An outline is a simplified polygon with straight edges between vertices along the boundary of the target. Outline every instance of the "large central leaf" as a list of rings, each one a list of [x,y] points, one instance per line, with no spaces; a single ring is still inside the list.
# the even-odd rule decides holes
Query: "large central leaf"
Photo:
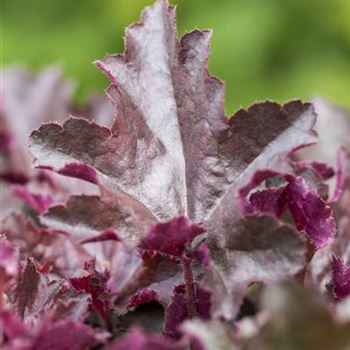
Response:
[[[293,101],[282,106],[272,102],[257,103],[248,109],[238,111],[229,119],[224,116],[224,87],[222,82],[209,74],[207,65],[211,32],[198,30],[185,34],[179,42],[176,37],[175,9],[164,0],[160,0],[144,11],[140,22],[128,28],[125,37],[126,49],[124,55],[113,55],[95,63],[110,77],[111,84],[107,91],[116,111],[116,119],[110,129],[80,118],[71,118],[62,125],[51,123],[42,126],[31,134],[31,151],[36,158],[36,165],[100,185],[102,197],[74,196],[68,201],[67,206],[52,208],[44,215],[42,222],[52,227],[85,236],[111,228],[116,229],[121,239],[135,247],[153,222],[170,220],[177,216],[186,216],[196,223],[202,222],[209,235],[215,267],[207,276],[208,288],[213,289],[217,279],[223,283],[213,293],[215,316],[233,317],[247,286],[254,281],[272,282],[298,272],[304,265],[304,245],[293,228],[281,226],[272,218],[243,218],[237,199],[238,191],[258,169],[288,170],[286,156],[292,151],[317,140],[312,129],[316,118],[311,104]],[[229,301],[218,305],[220,299]]]
[[[96,64],[110,77],[112,84],[107,91],[117,110],[117,117],[111,130],[80,119],[70,119],[62,127],[56,124],[45,125],[33,133],[31,139],[31,150],[37,159],[35,164],[60,170],[72,162],[81,162],[95,169],[99,183],[116,191],[124,192],[143,205],[159,220],[169,219],[176,215],[186,215],[194,221],[219,222],[226,218],[226,213],[232,215],[238,188],[258,169],[280,167],[284,156],[294,148],[316,141],[312,128],[315,118],[310,104],[295,101],[282,106],[269,102],[259,103],[246,110],[239,111],[229,120],[225,118],[223,105],[224,93],[223,83],[208,73],[207,65],[211,32],[197,30],[186,34],[179,42],[176,37],[174,8],[168,5],[166,1],[160,1],[146,9],[141,22],[128,28],[126,32],[126,54],[108,56]]]

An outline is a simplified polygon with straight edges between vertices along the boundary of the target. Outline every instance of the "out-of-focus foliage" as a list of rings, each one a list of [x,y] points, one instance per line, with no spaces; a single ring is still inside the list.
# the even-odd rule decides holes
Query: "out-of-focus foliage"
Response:
[[[213,54],[210,64],[211,71],[226,81],[226,109],[230,112],[242,105],[246,106],[255,100],[274,99],[281,101],[296,97],[307,99],[317,94],[326,96],[335,102],[350,106],[350,2],[346,0],[223,0],[173,0],[178,6],[178,24],[180,34],[195,26],[214,29],[212,50]],[[2,0],[2,61],[4,66],[15,63],[22,63],[34,69],[56,62],[62,64],[66,75],[79,83],[77,98],[82,99],[88,92],[108,86],[107,80],[90,62],[109,53],[121,52],[123,47],[122,34],[125,26],[137,19],[141,9],[154,0]]]

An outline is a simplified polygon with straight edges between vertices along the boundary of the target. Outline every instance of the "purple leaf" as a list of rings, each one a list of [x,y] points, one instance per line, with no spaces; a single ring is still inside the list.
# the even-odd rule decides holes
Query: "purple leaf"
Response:
[[[6,335],[7,339],[11,341],[12,339],[26,335],[28,331],[24,324],[23,324],[21,319],[14,313],[10,310],[2,309],[0,312],[0,329],[2,333]]]
[[[156,292],[153,290],[146,288],[147,289],[143,289],[138,293],[132,296],[127,307],[130,308],[135,308],[141,305],[149,303],[153,301],[159,301],[159,298]]]
[[[185,285],[178,285],[174,290],[172,300],[170,304],[167,308],[165,312],[165,318],[164,333],[169,336],[177,338],[180,337],[179,327],[181,323],[190,317],[188,317],[185,289]],[[206,320],[210,319],[210,309],[211,305],[210,300],[210,293],[203,289],[197,284],[195,286],[195,292],[196,317]]]
[[[193,255],[197,261],[198,260],[203,266],[210,269],[212,266],[212,262],[213,264],[211,257],[210,252],[207,245],[204,243],[203,243],[199,245],[193,253]]]
[[[275,215],[279,218],[288,207],[295,221],[298,230],[304,230],[308,238],[315,248],[320,248],[330,243],[335,235],[336,229],[333,213],[329,205],[320,198],[316,191],[307,187],[303,179],[289,174],[281,174],[276,172],[266,171],[257,171],[248,184],[240,190],[240,198],[247,213],[270,213]],[[280,177],[286,180],[287,184],[277,188],[266,189],[261,191],[257,191],[249,195],[252,189],[256,187],[266,180],[274,177]]]
[[[117,234],[112,230],[108,230],[108,229],[98,235],[89,239],[86,239],[80,242],[82,244],[99,242],[110,241],[120,242],[121,241]]]
[[[266,284],[286,279],[298,273],[305,266],[305,259],[306,247],[294,228],[288,225],[283,225],[268,216],[249,216],[236,222],[230,233],[225,240],[216,240],[208,243],[210,248],[214,266],[206,272],[204,279],[201,283],[212,293],[212,314],[214,318],[221,316],[230,319],[236,316],[248,287],[255,282]]]
[[[228,120],[224,114],[224,92],[223,83],[209,74],[207,63],[209,55],[211,32],[196,30],[186,34],[181,40],[176,39],[175,9],[164,0],[158,0],[154,5],[146,8],[139,23],[128,28],[125,37],[126,49],[124,55],[112,55],[95,63],[105,72],[112,82],[107,92],[116,110],[116,118],[111,128],[106,128],[81,118],[71,118],[62,125],[52,123],[43,125],[32,133],[30,140],[30,150],[36,159],[35,166],[48,167],[58,172],[77,163],[93,169],[102,192],[101,202],[105,202],[104,195],[116,198],[105,205],[94,198],[94,208],[86,197],[72,199],[65,207],[51,208],[41,221],[48,226],[81,234],[85,230],[95,235],[108,228],[115,229],[126,244],[136,245],[141,242],[147,229],[147,225],[171,220],[175,217],[186,216],[194,223],[202,223],[209,235],[224,238],[231,234],[241,217],[237,196],[239,190],[258,169],[265,168],[272,170],[289,168],[287,156],[291,151],[315,142],[316,135],[312,128],[315,122],[315,114],[311,104],[294,100],[282,106],[268,101],[255,104],[246,110],[239,110]],[[161,299],[169,299],[169,286],[173,287],[178,275],[176,269],[170,268],[172,272],[161,279],[142,262],[127,264],[127,273],[119,271],[116,275],[122,275],[123,288],[117,286],[118,280],[111,275],[112,289],[125,296],[126,290],[132,293],[143,287],[148,287],[157,292]],[[181,254],[183,250],[183,238],[173,246],[167,239],[165,248],[152,238],[150,246],[166,250],[167,254]],[[283,266],[285,262],[283,254],[277,253],[273,258]],[[154,288],[166,285],[169,278],[168,289],[165,293]],[[296,243],[294,253],[298,257],[301,247]],[[298,260],[291,270],[296,270],[302,263]],[[107,220],[105,213],[113,213]],[[281,274],[275,268],[276,278]],[[226,254],[223,246],[221,254]],[[139,260],[134,257],[129,262]],[[265,269],[262,263],[258,268]]]
[[[5,69],[2,73],[3,81],[1,115],[3,119],[1,127],[5,126],[5,130],[1,132],[0,139],[3,146],[12,150],[16,145],[17,151],[21,153],[21,159],[25,161],[24,164],[17,164],[23,170],[29,170],[29,166],[31,161],[28,157],[27,148],[27,140],[32,130],[40,126],[42,122],[63,121],[68,117],[72,107],[73,84],[69,81],[63,80],[62,73],[58,67],[49,67],[36,74],[32,74],[21,67],[12,67]],[[87,117],[102,120],[109,125],[113,119],[113,113],[110,102],[103,96],[95,95],[86,103],[84,114]],[[21,127],[17,127],[20,123]]]
[[[341,258],[342,257],[333,256],[332,267],[332,280],[329,286],[333,294],[336,299],[342,299],[350,295],[350,267],[345,264]]]
[[[330,182],[331,192],[333,192],[333,196],[331,198],[331,202],[335,202],[339,200],[344,183],[344,149],[348,154],[350,151],[350,141],[349,137],[350,131],[350,115],[348,111],[341,107],[334,105],[325,99],[319,97],[314,99],[315,110],[318,116],[315,128],[320,137],[319,143],[310,147],[300,150],[297,154],[298,157],[307,161],[320,161],[330,165],[337,170],[337,177]]]
[[[76,178],[79,178],[86,181],[90,182],[94,184],[98,184],[98,181],[95,170],[83,164],[79,163],[71,163],[60,169],[58,171],[59,174]]]
[[[0,130],[0,153],[9,153],[15,149],[15,141],[13,137],[8,133],[6,131]]]
[[[87,194],[96,193],[96,189],[92,190],[91,185],[79,180],[67,179],[59,181],[59,186],[48,186],[47,182],[39,180],[43,171],[33,170],[31,163],[33,159],[28,150],[28,138],[32,130],[44,122],[63,121],[69,116],[73,103],[70,99],[73,91],[71,83],[63,80],[60,70],[52,67],[33,74],[20,67],[6,68],[2,73],[4,83],[1,92],[0,130],[1,164],[0,179],[6,182],[2,186],[3,192],[8,192],[8,184],[28,185],[28,191],[36,194],[34,196],[20,189],[18,194],[30,206],[34,205],[34,210],[42,213],[50,195],[57,204],[67,199],[67,194]],[[21,201],[16,201],[14,197],[1,195],[1,217],[5,217],[9,213],[15,211],[22,211]],[[62,169],[62,172],[69,172],[72,176],[78,172],[80,177],[84,175],[92,181],[94,170],[84,172],[79,165]],[[94,104],[94,108],[90,111],[98,114],[106,110],[100,103]]]
[[[298,161],[294,162],[293,161],[293,166],[297,171],[301,171],[304,169],[310,169],[317,173],[323,180],[327,180],[333,177],[335,174],[333,167],[329,166],[327,163],[314,161],[310,162]]]
[[[111,327],[111,319],[113,311],[111,295],[107,287],[108,274],[103,275],[97,272],[94,266],[90,267],[92,268],[87,268],[89,275],[81,277],[70,278],[70,282],[77,291],[81,291],[89,294],[91,298],[90,305],[90,310],[99,314],[106,323],[108,327]]]
[[[0,314],[0,320],[1,330],[3,330],[7,338],[5,339],[4,349],[19,350],[25,350],[29,349],[34,350],[65,350],[69,349],[80,350],[87,350],[101,341],[103,341],[105,336],[100,336],[98,332],[94,332],[91,328],[81,323],[68,320],[63,320],[53,323],[50,319],[46,318],[39,326],[26,327],[10,310],[3,310]]]
[[[0,258],[1,256],[0,263],[0,293],[6,289],[16,277],[18,272],[18,255],[14,248],[8,240],[0,236]]]
[[[127,55],[123,56],[110,56],[96,64],[113,80],[109,93],[117,111],[116,120],[111,130],[80,119],[72,118],[63,125],[48,124],[33,132],[31,139],[31,151],[36,158],[36,165],[52,167],[58,171],[68,164],[82,162],[94,169],[102,186],[127,193],[151,212],[158,220],[168,220],[176,216],[185,215],[195,222],[225,222],[236,205],[235,196],[247,177],[263,165],[279,169],[285,157],[291,150],[316,141],[312,129],[315,119],[311,104],[294,101],[283,106],[270,102],[259,103],[246,110],[239,111],[228,121],[223,114],[223,83],[208,74],[207,64],[211,31],[196,31],[186,34],[179,43],[175,36],[174,9],[164,1],[157,1],[155,5],[145,9],[142,24],[130,27],[126,34]]]
[[[131,198],[121,193],[114,193],[113,195],[109,195],[102,199],[97,196],[72,196],[67,202],[65,206],[61,206],[51,207],[47,213],[41,218],[41,222],[46,225],[53,228],[66,231],[81,239],[92,239],[102,232],[109,229],[113,229],[117,231],[120,238],[127,244],[135,244],[146,231],[151,224],[155,222],[155,218],[142,206]]]
[[[11,184],[17,184],[22,185],[26,184],[29,180],[27,176],[22,173],[14,171],[7,171],[1,173],[0,176],[1,179]]]
[[[138,280],[145,270],[145,266],[145,262],[136,249],[120,245],[118,250],[114,255],[111,261],[110,272],[110,277],[107,283],[108,288],[111,290],[112,294],[119,298],[127,296],[134,293],[138,290],[140,286]]]
[[[32,259],[27,259],[27,260],[19,276],[15,292],[15,297],[14,301],[17,307],[17,313],[24,319],[25,313],[31,313],[36,299],[39,287],[40,280],[40,276],[34,263]]]
[[[47,195],[36,194],[29,191],[26,187],[17,185],[13,187],[13,191],[14,195],[18,197],[32,209],[38,213],[41,214],[45,213],[50,206],[53,202],[53,200],[51,196]]]
[[[119,251],[112,258],[110,270],[110,278],[108,282],[109,287],[115,296],[116,301],[122,301],[131,294],[136,297],[144,288],[151,290],[156,294],[159,302],[165,306],[169,304],[172,295],[172,291],[175,286],[183,282],[183,272],[178,261],[154,252],[146,251],[141,253],[136,249],[130,249],[121,245]],[[128,298],[127,305],[130,302]]]
[[[168,222],[155,224],[149,231],[146,237],[139,243],[139,248],[146,250],[156,251],[160,253],[176,257],[182,257],[186,252],[186,246],[197,236],[205,232],[203,228],[190,222],[186,217],[177,217]]]
[[[53,324],[48,325],[46,324],[41,328],[39,333],[33,341],[31,349],[34,350],[68,350],[66,349],[75,350],[88,350],[97,343],[95,334],[91,328],[81,323],[71,321],[61,320]]]
[[[25,259],[27,255],[33,257],[42,266],[47,265],[51,266],[53,272],[60,276],[70,277],[74,274],[78,274],[83,272],[84,262],[92,258],[80,244],[65,234],[55,231],[46,229],[39,227],[30,219],[20,215],[11,215],[3,222],[2,229],[9,241],[15,246],[19,248],[21,258]]]
[[[1,177],[12,183],[24,183],[24,179],[28,180],[33,175],[33,171],[31,166],[32,158],[28,152],[28,138],[32,130],[40,126],[40,123],[55,120],[62,121],[68,116],[69,104],[69,100],[72,94],[72,86],[70,82],[63,81],[61,71],[54,67],[48,68],[35,75],[30,73],[21,67],[12,67],[2,71],[2,79],[3,81],[1,95],[2,100],[1,111],[1,129],[2,133],[12,140],[11,147],[7,153],[1,155]]]
[[[278,188],[271,188],[262,190],[258,190],[249,195],[248,203],[244,203],[244,209],[248,214],[259,213],[269,213],[274,214],[277,218],[281,218],[284,213],[288,207],[288,203],[286,202],[284,194],[286,190],[286,185]]]
[[[183,301],[187,303],[186,310],[183,312],[188,313],[188,317],[193,317],[196,313],[196,292],[193,277],[193,270],[192,261],[194,257],[193,251],[196,249],[191,249],[190,243],[199,235],[206,231],[200,226],[192,224],[190,220],[185,217],[178,217],[166,223],[159,223],[153,226],[148,233],[148,235],[143,239],[139,245],[140,249],[166,255],[172,258],[176,258],[181,261],[184,274],[184,278],[186,287],[186,296],[182,296]],[[178,303],[177,301],[174,301],[172,305],[176,308]],[[173,325],[173,332],[175,332],[175,325]],[[177,315],[175,316],[181,319],[181,316]]]
[[[350,267],[344,264],[350,258],[350,162],[349,123],[345,112],[316,100],[316,111],[321,115],[317,128],[326,140],[304,152],[300,149],[316,142],[317,136],[314,130],[316,115],[312,104],[294,100],[283,105],[269,101],[257,103],[227,118],[224,113],[224,84],[210,74],[208,68],[211,34],[209,30],[188,32],[179,40],[176,35],[175,7],[166,0],[158,0],[143,12],[140,22],[126,29],[124,54],[108,56],[95,64],[112,80],[106,98],[95,96],[83,107],[72,106],[70,86],[53,69],[31,76],[20,70],[6,71],[0,130],[1,179],[6,181],[1,198],[2,215],[7,216],[1,226],[7,240],[0,240],[1,301],[0,325],[3,330],[0,341],[6,350],[89,350],[97,348],[112,350],[192,350],[293,348],[327,350],[349,347],[349,325],[345,300],[334,306],[329,298],[323,300],[307,289],[326,289],[325,281],[331,281],[328,285],[336,299],[345,299],[350,293]],[[31,160],[25,144],[31,128],[30,148],[37,171],[28,167]],[[304,287],[269,285],[286,279],[294,280]],[[252,300],[254,310],[246,311],[247,300]],[[294,218],[296,228],[282,222],[289,219]],[[327,203],[332,180],[336,188]],[[18,196],[28,207],[19,206]],[[10,211],[23,211],[7,217]]]
[[[187,307],[186,298],[184,292],[180,293],[175,291],[173,295],[172,300],[165,312],[165,318],[164,333],[170,337],[179,338],[180,334],[178,327],[187,317]]]
[[[13,291],[8,291],[9,298],[14,305],[19,316],[27,322],[32,318],[34,318],[41,313],[46,313],[50,308],[51,303],[54,297],[59,291],[60,284],[55,281],[50,281],[44,274],[40,272],[36,264],[33,259],[27,258],[23,267],[18,276],[16,287]]]

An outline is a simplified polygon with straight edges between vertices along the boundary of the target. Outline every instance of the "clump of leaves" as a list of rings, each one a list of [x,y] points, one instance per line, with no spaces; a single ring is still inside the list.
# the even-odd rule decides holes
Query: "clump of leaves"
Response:
[[[319,100],[309,103],[296,100],[282,105],[269,101],[258,103],[229,117],[224,115],[224,84],[207,70],[211,32],[195,30],[177,40],[174,7],[164,0],[145,9],[140,22],[126,29],[124,54],[108,56],[95,64],[112,80],[107,92],[110,103],[97,96],[84,107],[73,106],[67,97],[67,84],[50,71],[31,77],[22,71],[10,70],[5,75],[11,83],[4,86],[1,115],[2,197],[3,215],[0,270],[2,343],[4,349],[91,349],[96,346],[107,349],[207,349],[345,349],[350,346],[348,301],[350,280],[349,255],[350,201],[350,121],[345,112]],[[34,129],[29,138],[29,154],[24,143],[26,138],[19,134],[21,119]],[[325,330],[332,335],[324,341]],[[27,166],[33,160],[36,169]],[[298,303],[302,309],[292,309]]]

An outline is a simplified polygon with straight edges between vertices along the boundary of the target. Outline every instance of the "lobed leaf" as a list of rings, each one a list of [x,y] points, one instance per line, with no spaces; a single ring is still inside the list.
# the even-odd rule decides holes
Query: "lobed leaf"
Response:
[[[247,288],[254,283],[271,283],[285,279],[298,273],[304,267],[306,248],[304,242],[298,237],[294,228],[288,225],[282,225],[269,216],[250,216],[235,223],[235,227],[227,237],[224,243],[216,241],[210,243],[213,266],[206,274],[202,283],[212,292],[212,314],[214,318],[222,316],[230,320],[237,315]]]
[[[211,33],[207,31],[195,31],[187,34],[177,42],[173,7],[161,0],[145,10],[141,23],[130,27],[126,32],[126,51],[124,55],[108,57],[96,63],[110,78],[112,82],[109,93],[117,112],[116,120],[111,130],[85,120],[73,118],[67,121],[62,127],[56,124],[48,124],[33,132],[31,138],[31,151],[36,158],[36,164],[59,171],[72,163],[81,162],[95,169],[100,185],[127,193],[136,201],[143,205],[159,220],[168,220],[175,216],[185,215],[195,222],[221,223],[217,229],[220,234],[227,231],[226,221],[236,206],[235,197],[240,186],[262,165],[279,169],[284,158],[291,150],[316,141],[312,128],[316,118],[310,104],[294,101],[283,106],[270,102],[259,103],[246,110],[239,111],[228,121],[223,114],[223,83],[208,74],[207,63]]]

